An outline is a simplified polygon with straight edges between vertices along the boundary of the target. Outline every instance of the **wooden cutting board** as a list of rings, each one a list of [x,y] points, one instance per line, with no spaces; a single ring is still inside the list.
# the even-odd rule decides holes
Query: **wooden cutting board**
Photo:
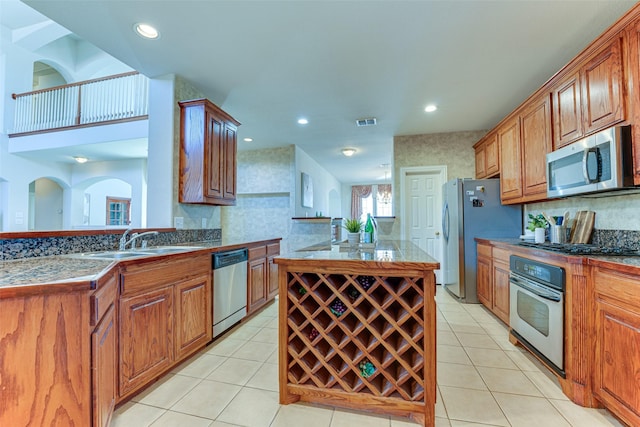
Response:
[[[572,233],[571,243],[581,244],[588,243],[591,237],[595,220],[595,212],[591,211],[580,211],[576,213],[576,219]]]

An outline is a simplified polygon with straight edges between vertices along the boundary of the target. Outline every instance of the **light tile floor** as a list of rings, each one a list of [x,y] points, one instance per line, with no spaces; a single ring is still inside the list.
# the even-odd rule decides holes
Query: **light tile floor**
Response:
[[[245,426],[250,427],[409,427],[417,425],[407,419],[372,415],[365,413],[305,404],[278,405],[277,343],[277,304],[272,304],[248,321],[241,324],[116,411],[111,427],[176,427],[180,426],[201,427]],[[588,409],[575,405],[564,396],[552,375],[524,350],[509,343],[506,327],[481,305],[460,304],[438,286],[436,299],[438,308],[437,322],[438,398],[436,406],[437,427],[503,426],[522,427],[550,427],[561,426],[587,427],[623,426],[606,410]]]

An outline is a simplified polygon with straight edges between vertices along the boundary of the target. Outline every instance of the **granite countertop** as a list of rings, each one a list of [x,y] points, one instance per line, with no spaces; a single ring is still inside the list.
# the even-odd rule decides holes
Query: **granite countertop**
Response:
[[[351,261],[361,261],[386,264],[387,263],[419,264],[421,268],[438,269],[439,265],[438,261],[433,258],[410,241],[404,241],[391,240],[387,241],[378,241],[373,247],[362,246],[357,249],[350,248],[346,245],[334,244],[329,247],[325,245],[319,245],[293,252],[290,252],[276,257],[276,263],[284,264],[290,261],[301,260],[332,261],[330,262]]]
[[[142,258],[128,258],[120,260],[87,258],[77,254],[60,255],[28,258],[0,262],[0,290],[12,288],[72,284],[83,284],[88,286],[106,272],[119,261],[138,260]],[[190,246],[196,248],[181,252],[174,252],[173,255],[206,250],[214,250],[233,249],[252,244],[282,239],[270,237],[247,239],[236,237],[235,238],[201,242],[191,242],[173,246]],[[158,254],[145,257],[147,258],[154,257],[169,256],[169,254]]]
[[[520,239],[508,238],[476,238],[476,242],[490,244],[497,243],[511,245],[519,250],[526,251],[536,251],[536,254],[543,254],[550,257],[562,257],[568,259],[583,260],[585,264],[601,266],[614,269],[621,269],[630,273],[640,275],[640,256],[622,256],[600,255],[580,255],[566,254],[559,252],[548,251],[543,248],[531,248],[519,245]]]

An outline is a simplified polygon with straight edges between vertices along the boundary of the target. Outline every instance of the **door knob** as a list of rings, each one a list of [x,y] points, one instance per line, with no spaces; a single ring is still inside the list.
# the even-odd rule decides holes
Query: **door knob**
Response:
[[[440,234],[440,232],[436,231],[435,234],[437,236],[441,235]]]

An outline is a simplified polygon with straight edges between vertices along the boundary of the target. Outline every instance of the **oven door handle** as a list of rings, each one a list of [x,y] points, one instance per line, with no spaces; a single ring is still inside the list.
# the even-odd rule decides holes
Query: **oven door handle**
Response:
[[[524,289],[528,291],[541,298],[552,301],[557,302],[561,302],[561,297],[558,293],[550,291],[545,290],[545,288],[536,284],[528,282],[518,278],[511,275],[510,282],[514,285]]]

